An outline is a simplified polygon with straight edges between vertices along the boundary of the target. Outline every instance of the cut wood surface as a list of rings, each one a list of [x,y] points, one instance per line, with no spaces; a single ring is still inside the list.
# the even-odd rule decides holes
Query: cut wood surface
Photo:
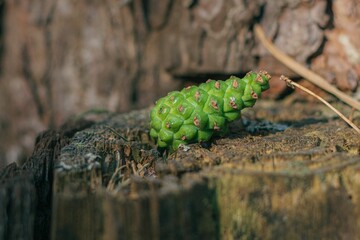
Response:
[[[349,127],[321,105],[308,106],[298,103],[291,105],[291,109],[283,103],[262,102],[253,109],[246,111],[243,122],[239,121],[231,125],[231,134],[225,138],[218,139],[207,149],[196,143],[167,157],[158,155],[148,138],[148,110],[138,111],[123,115],[117,115],[76,134],[68,146],[62,149],[55,173],[52,232],[53,239],[73,238],[78,239],[112,239],[116,238],[133,239],[277,239],[327,239],[356,238],[360,236],[357,223],[360,218],[359,204],[360,184],[358,171],[360,166],[360,139]],[[354,121],[359,124],[359,116]]]
[[[193,144],[170,155],[158,154],[148,136],[148,109],[122,114],[104,114],[100,117],[85,115],[60,129],[40,136],[38,140],[38,149],[27,162],[26,167],[9,166],[0,171],[1,183],[1,197],[0,214],[11,213],[11,219],[0,218],[0,232],[5,239],[17,239],[13,233],[40,236],[46,240],[46,232],[51,235],[51,239],[356,239],[360,237],[359,225],[360,219],[360,141],[355,132],[329,110],[320,104],[315,104],[260,101],[255,108],[244,111],[243,120],[230,124],[230,133],[227,137],[216,139],[206,146]],[[338,103],[339,108],[345,113],[351,110]],[[360,125],[360,116],[355,114],[354,123]],[[24,232],[16,231],[19,226],[26,226]],[[28,213],[26,218],[18,217],[20,213]],[[17,209],[10,202],[22,207]],[[39,156],[47,156],[43,162]],[[19,186],[18,177],[23,177]],[[20,194],[27,194],[25,199]]]

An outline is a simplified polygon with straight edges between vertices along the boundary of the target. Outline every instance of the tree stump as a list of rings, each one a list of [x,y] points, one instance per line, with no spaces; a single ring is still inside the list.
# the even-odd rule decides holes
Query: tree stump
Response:
[[[22,168],[12,165],[1,170],[0,236],[5,239],[17,239],[20,235],[26,238],[45,239],[51,236],[51,239],[356,239],[360,238],[360,141],[355,132],[323,106],[315,104],[260,101],[255,107],[244,112],[242,121],[236,121],[230,125],[230,134],[223,138],[214,139],[211,145],[192,144],[169,155],[158,153],[148,136],[148,109],[122,114],[105,113],[99,119],[86,115],[56,131],[49,131],[38,138],[37,150]],[[353,121],[359,125],[360,119],[358,114]],[[339,105],[345,113],[351,110]]]

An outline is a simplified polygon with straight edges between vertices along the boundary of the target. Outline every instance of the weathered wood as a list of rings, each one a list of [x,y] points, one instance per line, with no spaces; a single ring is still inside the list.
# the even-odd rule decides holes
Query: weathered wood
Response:
[[[209,189],[207,183],[203,179],[194,176],[184,184],[179,183],[175,177],[167,177],[161,180],[146,179],[146,181],[132,178],[129,193],[120,192],[115,194],[99,190],[92,193],[76,192],[54,193],[54,215],[52,229],[52,239],[169,239],[197,239],[201,238],[212,239],[219,239],[219,229],[217,225],[217,207],[209,201],[216,198],[214,189]]]
[[[346,161],[342,158],[337,159],[338,165],[312,170],[293,170],[286,168],[279,172],[250,172],[239,169],[221,169],[211,174],[216,178],[218,202],[221,210],[220,225],[223,226],[221,234],[222,239],[358,239],[360,235],[358,222],[359,218],[359,193],[360,186],[358,170],[360,166],[360,158],[358,156]]]
[[[74,133],[90,126],[94,123],[83,118],[78,121],[70,121],[58,130],[49,130],[43,133],[38,136],[33,154],[21,167],[14,163],[0,169],[0,239],[34,239],[38,240],[45,239],[49,239],[50,235],[52,195],[53,174],[54,162],[60,153],[60,149],[68,144],[70,139]]]
[[[260,131],[260,137],[244,132],[240,134],[235,132],[234,136],[218,140],[209,150],[197,149],[178,153],[174,161],[192,168],[200,168],[204,165],[217,166],[204,169],[199,173],[211,179],[216,186],[217,205],[219,209],[221,239],[356,239],[360,236],[358,223],[359,217],[359,193],[360,143],[359,138],[354,131],[341,122],[330,122],[324,118],[306,119],[307,113],[316,112],[314,106],[305,110],[299,105],[293,105],[297,113],[275,111],[271,106],[257,111],[256,116],[265,116],[275,122],[280,121],[280,125],[261,122],[257,125],[247,124],[247,129],[256,132]],[[303,120],[292,122],[292,119],[302,119],[296,114],[303,114]],[[286,126],[290,127],[282,132]],[[272,128],[275,133],[270,133]]]
[[[56,164],[53,199],[52,239],[149,239],[315,239],[335,239],[344,238],[357,239],[360,235],[358,223],[360,218],[359,203],[360,184],[358,170],[360,166],[360,138],[340,120],[331,120],[333,114],[319,105],[308,106],[298,103],[292,105],[296,112],[281,111],[287,107],[282,103],[261,102],[255,109],[245,113],[245,121],[232,123],[229,137],[216,140],[207,150],[198,144],[191,145],[189,150],[180,150],[164,159],[154,151],[147,137],[147,111],[139,111],[113,117],[88,129],[76,133],[67,147],[63,148]],[[112,160],[116,167],[110,167]],[[357,116],[355,122],[360,120]]]
[[[4,176],[0,176],[0,239],[7,239],[11,240],[22,239],[33,239],[34,234],[34,230],[36,210],[36,194],[33,180],[30,176],[14,177],[10,181],[2,182],[6,180],[1,178]],[[14,164],[2,169],[1,173],[14,171]]]
[[[56,164],[54,184],[52,234],[52,239],[141,239],[145,238],[160,239],[173,239],[177,238],[190,239],[196,239],[200,236],[212,239],[219,235],[219,229],[217,225],[216,205],[209,203],[205,206],[205,202],[216,198],[214,189],[209,189],[205,179],[194,176],[183,182],[174,176],[168,175],[162,178],[154,177],[154,169],[158,161],[163,161],[148,139],[148,110],[133,112],[129,114],[115,116],[89,129],[77,133],[70,144],[63,149]],[[145,170],[138,169],[147,164]],[[123,166],[122,171],[115,172]],[[146,176],[141,178],[135,175]]]
[[[291,105],[296,112],[284,111],[289,105],[262,101],[254,109],[245,112],[243,122],[238,121],[231,125],[230,136],[216,140],[207,150],[198,144],[191,145],[187,151],[181,150],[167,157],[158,154],[148,137],[148,110],[136,111],[126,114],[111,115],[105,114],[103,120],[97,123],[79,120],[66,125],[58,131],[50,131],[39,136],[37,146],[33,156],[21,168],[13,164],[1,170],[0,236],[7,239],[47,239],[51,228],[51,239],[200,239],[256,239],[355,239],[359,237],[359,193],[360,143],[357,135],[340,120],[333,119],[333,114],[316,103],[311,106],[296,102]],[[355,116],[355,123],[359,124],[360,116]]]

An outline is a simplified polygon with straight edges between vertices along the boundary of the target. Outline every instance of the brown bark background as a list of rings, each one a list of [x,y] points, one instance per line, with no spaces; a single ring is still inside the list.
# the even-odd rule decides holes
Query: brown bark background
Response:
[[[297,76],[275,60],[259,45],[251,29],[256,21],[260,22],[267,34],[280,49],[323,76],[341,89],[359,98],[360,52],[360,3],[356,0],[317,0],[313,1],[289,0],[270,1],[258,0],[249,1],[235,0],[231,1],[219,0],[163,0],[159,1],[123,0],[60,0],[44,0],[24,1],[5,0],[0,3],[0,166],[25,158],[32,150],[36,134],[45,129],[58,126],[70,117],[90,109],[105,109],[113,111],[125,112],[131,109],[149,106],[158,98],[191,82],[200,82],[210,77],[225,78],[231,74],[240,74],[260,68],[266,69],[273,75],[286,74],[296,78]],[[272,97],[284,96],[285,86],[273,80]]]

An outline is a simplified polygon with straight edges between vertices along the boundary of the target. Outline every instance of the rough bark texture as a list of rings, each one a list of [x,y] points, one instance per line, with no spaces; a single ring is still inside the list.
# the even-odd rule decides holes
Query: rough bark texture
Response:
[[[113,114],[97,112],[86,114],[56,130],[49,131],[39,136],[34,153],[21,168],[14,164],[0,170],[0,239],[18,239],[25,236],[29,239],[74,239],[358,239],[360,235],[360,175],[360,144],[358,135],[323,105],[313,104],[262,101],[243,114],[243,120],[232,123],[228,137],[216,139],[205,148],[196,143],[169,156],[158,154],[148,136],[148,109],[122,114]],[[360,117],[357,113],[353,118],[356,124],[360,124]],[[337,105],[343,112],[349,113],[350,109]]]
[[[359,30],[358,25],[359,5],[356,0],[316,1],[285,0],[273,1],[256,0],[248,1],[227,1],[223,0],[199,1],[178,1],[170,0],[154,1],[128,0],[84,1],[56,0],[16,1],[0,1],[0,109],[0,165],[24,158],[33,148],[35,134],[49,127],[59,126],[70,116],[90,108],[104,108],[122,112],[149,105],[160,96],[189,82],[205,80],[209,77],[227,77],[231,74],[237,74],[260,68],[268,70],[272,75],[285,74],[297,77],[272,58],[257,42],[252,31],[253,24],[258,20],[265,29],[267,34],[279,48],[299,61],[310,66],[342,89],[356,91],[359,79]],[[273,97],[284,96],[285,85],[274,83]]]
[[[78,121],[70,121],[58,130],[50,130],[40,134],[36,140],[35,148],[31,157],[21,166],[14,163],[0,169],[0,235],[0,239],[49,239],[51,219],[51,206],[52,192],[54,161],[58,158],[61,148],[68,144],[70,139],[74,133],[90,126],[93,122],[83,118]]]

